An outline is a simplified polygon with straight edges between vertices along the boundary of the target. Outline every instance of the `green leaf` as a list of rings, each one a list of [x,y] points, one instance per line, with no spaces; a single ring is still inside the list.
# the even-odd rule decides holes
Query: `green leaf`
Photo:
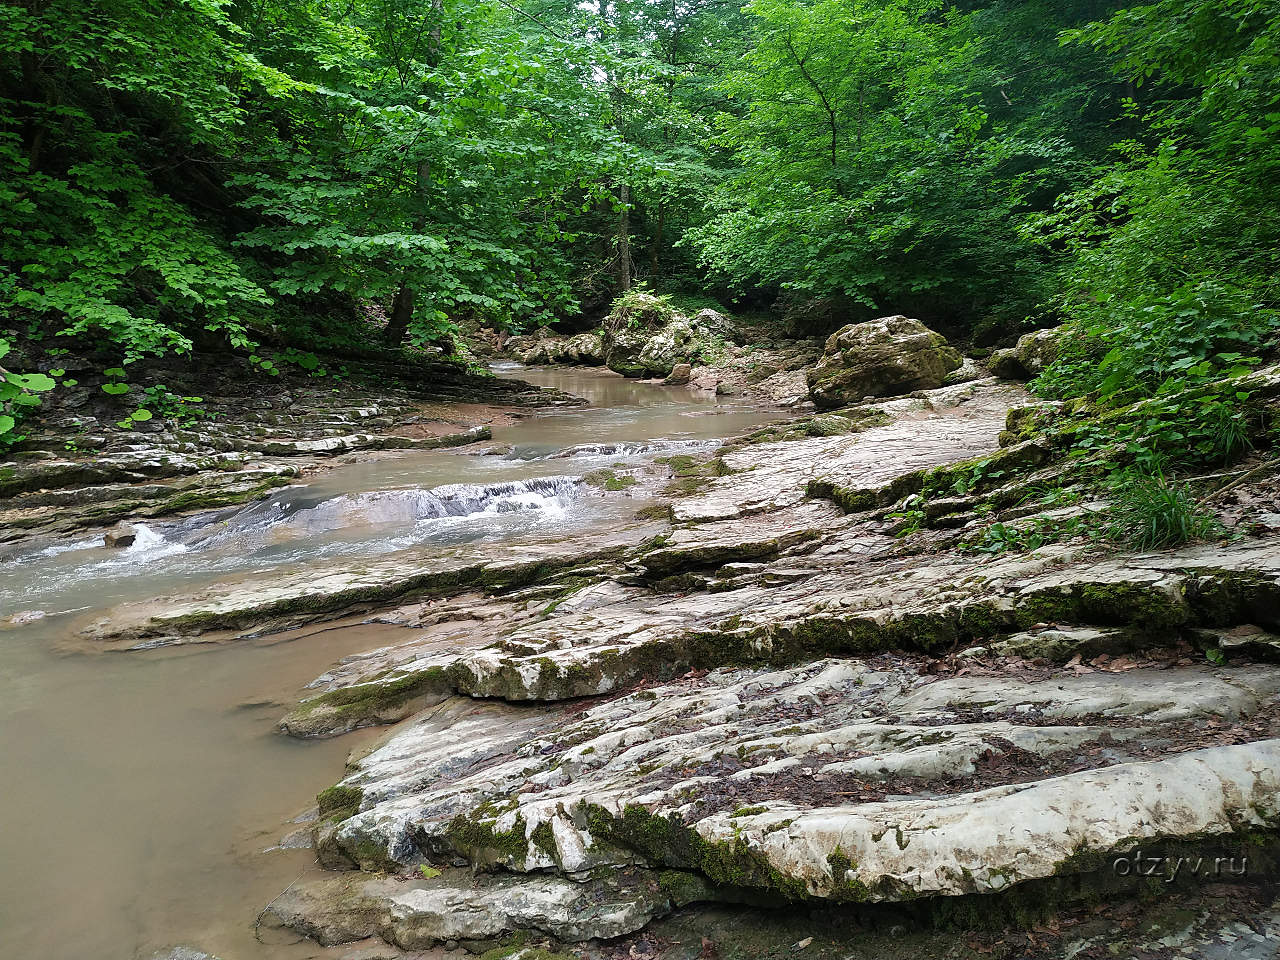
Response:
[[[128,384],[122,383],[108,383],[101,386],[102,391],[110,395],[117,396],[129,392],[130,388]]]
[[[151,420],[153,416],[152,412],[145,408],[140,408],[131,413],[130,418],[134,421],[143,422]]]
[[[21,386],[28,390],[36,392],[46,392],[56,387],[56,381],[45,375],[36,373],[36,374],[19,375],[18,378]]]
[[[12,416],[6,415],[0,415],[0,435],[7,433],[13,430],[16,424],[15,420]],[[0,346],[3,346],[3,342],[0,340]],[[4,356],[1,352],[0,356]]]
[[[123,378],[128,375],[124,369],[117,367],[105,369],[103,373],[105,376],[117,378]]]

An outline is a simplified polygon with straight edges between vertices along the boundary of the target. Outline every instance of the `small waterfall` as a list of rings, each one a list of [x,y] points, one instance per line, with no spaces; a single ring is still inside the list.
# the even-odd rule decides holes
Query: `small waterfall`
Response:
[[[572,476],[551,476],[488,484],[450,484],[427,489],[386,490],[347,494],[318,501],[285,494],[245,508],[189,541],[205,545],[258,532],[269,532],[284,539],[357,525],[392,525],[407,526],[490,515],[539,510],[562,514],[579,490],[583,480]]]
[[[722,441],[718,439],[659,439],[650,441],[632,442],[625,441],[606,443],[593,443],[577,445],[550,453],[522,458],[541,460],[606,457],[633,457],[672,452],[709,450],[718,447]]]
[[[480,513],[502,513],[538,509],[563,509],[576,494],[582,483],[581,478],[569,476],[551,476],[483,485],[463,484],[446,485],[425,491],[417,491],[417,519],[468,516]]]
[[[135,536],[134,541],[121,552],[121,557],[126,560],[144,562],[175,554],[188,552],[189,547],[182,543],[169,540],[162,534],[143,523],[130,523]]]

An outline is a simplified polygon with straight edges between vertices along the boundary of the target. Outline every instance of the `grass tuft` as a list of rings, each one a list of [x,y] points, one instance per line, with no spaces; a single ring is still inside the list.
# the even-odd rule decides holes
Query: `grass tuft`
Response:
[[[1219,536],[1225,531],[1214,514],[1199,505],[1187,484],[1172,482],[1160,474],[1128,473],[1119,478],[1113,488],[1113,520],[1107,532],[1111,539],[1141,550],[1163,549]]]

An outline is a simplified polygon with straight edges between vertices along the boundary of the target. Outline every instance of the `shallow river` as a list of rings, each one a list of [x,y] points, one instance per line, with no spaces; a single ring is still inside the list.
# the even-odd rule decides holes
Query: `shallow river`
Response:
[[[412,636],[388,626],[313,627],[253,642],[118,654],[61,653],[73,620],[124,600],[146,599],[246,574],[262,577],[374,555],[588,530],[634,513],[638,503],[625,495],[603,495],[575,479],[600,468],[703,447],[775,417],[777,413],[587,371],[510,370],[499,371],[586,397],[591,405],[521,418],[473,449],[380,454],[332,469],[257,504],[186,519],[148,522],[131,548],[111,551],[87,535],[0,556],[0,960],[132,960],[178,944],[194,946],[227,960],[287,960],[325,955],[317,946],[272,932],[256,939],[253,921],[265,903],[313,866],[309,848],[279,848],[316,792],[340,778],[345,758],[386,733],[370,729],[330,741],[298,742],[274,733],[274,724],[307,684],[340,657]],[[20,626],[3,626],[13,615],[33,610],[47,615]]]

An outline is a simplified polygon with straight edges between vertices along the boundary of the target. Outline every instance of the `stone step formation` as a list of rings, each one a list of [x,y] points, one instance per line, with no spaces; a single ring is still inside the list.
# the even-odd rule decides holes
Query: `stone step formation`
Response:
[[[1163,894],[1204,908],[1204,890],[1232,889],[1230,903],[1250,901],[1272,876],[1280,804],[1280,543],[1260,536],[1139,555],[1081,540],[987,557],[961,548],[973,531],[973,497],[954,497],[957,520],[901,537],[903,499],[996,462],[1008,476],[987,487],[996,494],[1032,476],[1070,475],[1048,442],[1009,434],[1025,395],[1005,382],[980,380],[873,402],[772,427],[711,453],[663,457],[672,478],[667,520],[640,519],[594,544],[495,545],[427,561],[397,558],[294,581],[235,584],[157,606],[122,606],[86,629],[85,641],[116,646],[180,642],[216,629],[235,635],[371,611],[379,621],[415,628],[412,639],[343,660],[279,724],[286,735],[331,736],[371,724],[400,723],[319,797],[313,843],[327,875],[298,882],[269,906],[268,918],[330,945],[381,938],[393,953],[455,943],[529,957],[528,936],[590,956],[611,956],[611,937],[638,956],[694,916],[751,906],[749,926],[779,907],[817,911],[828,931],[857,916],[871,926],[902,916],[909,929],[1021,929],[1033,919]],[[1184,926],[1185,942],[1209,943],[1237,919],[1222,911]],[[1082,930],[1025,955],[1073,957],[1098,946]]]

